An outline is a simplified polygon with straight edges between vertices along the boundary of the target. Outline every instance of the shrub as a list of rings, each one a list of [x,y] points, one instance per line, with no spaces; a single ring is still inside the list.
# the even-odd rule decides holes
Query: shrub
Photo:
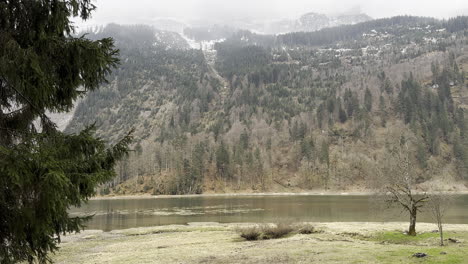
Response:
[[[137,177],[137,183],[140,185],[144,184],[144,178],[142,177]]]
[[[110,188],[108,187],[104,187],[100,189],[100,195],[102,196],[109,195],[110,193]]]
[[[148,191],[152,189],[152,186],[148,184],[145,184],[143,187],[143,192],[147,193]]]
[[[315,229],[315,227],[309,224],[305,224],[301,226],[299,226],[297,227],[298,233],[303,234],[311,234],[319,232]]]
[[[294,229],[290,224],[280,223],[274,226],[266,225],[262,228],[263,238],[266,239],[276,239],[281,238],[287,235],[293,231],[294,231]]]
[[[238,233],[240,233],[240,236],[245,239],[249,241],[251,241],[258,240],[261,234],[261,232],[259,228],[257,227],[246,227],[248,228],[244,228],[238,229]]]

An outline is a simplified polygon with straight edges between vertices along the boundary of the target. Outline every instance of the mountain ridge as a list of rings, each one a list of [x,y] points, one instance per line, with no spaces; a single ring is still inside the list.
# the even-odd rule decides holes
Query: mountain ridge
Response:
[[[379,175],[388,173],[387,163],[402,137],[409,139],[413,171],[422,187],[446,177],[451,183],[446,188],[463,188],[466,172],[463,166],[467,159],[466,124],[467,81],[463,71],[468,70],[466,40],[467,18],[448,21],[409,17],[396,17],[317,31],[268,36],[239,32],[214,46],[213,62],[209,62],[206,51],[181,48],[157,48],[156,35],[149,26],[136,31],[147,33],[128,38],[118,38],[115,43],[121,48],[123,65],[109,77],[110,83],[86,98],[77,107],[74,118],[66,131],[71,133],[97,121],[97,135],[113,142],[131,128],[136,128],[134,152],[117,167],[118,177],[102,189],[102,193],[126,194],[140,192],[159,194],[174,194],[252,190],[271,191],[325,189],[370,188],[379,184]],[[120,33],[129,29],[120,26]]]
[[[355,13],[351,12],[333,15],[328,15],[314,12],[310,12],[294,19],[286,19],[266,21],[245,21],[241,23],[237,23],[233,22],[233,25],[227,25],[221,22],[217,23],[213,22],[207,22],[191,26],[188,22],[182,33],[193,39],[199,41],[206,41],[222,39],[228,37],[237,31],[242,30],[247,30],[252,32],[256,32],[260,34],[273,34],[273,35],[297,32],[306,32],[317,31],[321,29],[335,27],[343,25],[351,25],[372,20],[372,18],[363,13]]]
[[[285,20],[268,25],[265,30],[265,33],[270,34],[280,34],[296,32],[306,32],[317,31],[321,29],[326,28],[335,27],[343,25],[351,25],[372,20],[372,18],[364,13],[350,14],[327,15],[313,12],[309,12],[301,16],[300,18],[292,20]]]

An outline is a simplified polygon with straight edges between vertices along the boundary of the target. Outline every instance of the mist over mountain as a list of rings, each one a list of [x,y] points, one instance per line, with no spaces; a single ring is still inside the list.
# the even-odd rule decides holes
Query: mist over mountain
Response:
[[[278,34],[302,31],[306,32],[319,30],[323,28],[332,27],[349,24],[354,24],[371,20],[372,18],[366,14],[358,12],[360,10],[351,10],[338,14],[330,15],[312,12],[306,13],[297,18],[291,19],[270,19],[248,18],[239,18],[227,21],[212,19],[198,19],[194,20],[186,19],[187,20],[167,17],[156,17],[144,20],[140,23],[150,25],[160,30],[176,32],[182,34],[185,29],[190,29],[212,31],[219,31],[220,28],[229,28],[231,33],[238,30],[247,30],[263,34]],[[220,38],[211,38],[215,40]]]
[[[357,14],[362,13],[374,18],[382,18],[400,15],[407,15],[422,16],[448,19],[460,15],[468,15],[468,2],[463,0],[452,0],[442,3],[436,0],[416,0],[412,1],[396,0],[392,1],[380,0],[349,0],[345,1],[339,0],[318,1],[308,0],[246,0],[230,1],[208,0],[173,0],[169,1],[161,0],[139,0],[135,3],[121,0],[98,0],[98,8],[91,19],[87,21],[76,21],[77,25],[85,28],[90,25],[105,25],[110,23],[129,24],[151,24],[156,19],[169,19],[184,23],[188,26],[197,27],[217,24],[237,27],[245,22],[256,22],[290,20],[294,20],[308,12],[332,15],[352,13]],[[196,22],[210,21],[209,24]],[[120,8],[115,8],[116,4]]]
[[[181,32],[179,26],[177,32],[196,42],[219,40],[225,39],[231,36],[239,30],[245,30],[265,35],[271,34],[275,35],[296,32],[310,32],[322,29],[344,25],[351,25],[372,20],[372,18],[365,14],[359,13],[347,12],[342,14],[332,15],[328,15],[310,12],[296,19],[286,20],[269,20],[265,21],[255,20],[232,21],[228,24],[217,24],[211,21],[198,21],[191,24],[187,24]],[[154,26],[159,29],[166,30],[170,30],[177,27],[174,25],[181,25],[177,22],[173,20],[169,27],[167,23],[155,23]]]
[[[316,31],[324,28],[333,27],[350,24],[355,24],[368,21],[372,19],[370,16],[361,13],[353,14],[327,15],[311,12],[301,16],[299,19],[291,20],[286,20],[270,23],[266,25],[262,32],[269,34],[278,34],[294,32],[305,32]]]

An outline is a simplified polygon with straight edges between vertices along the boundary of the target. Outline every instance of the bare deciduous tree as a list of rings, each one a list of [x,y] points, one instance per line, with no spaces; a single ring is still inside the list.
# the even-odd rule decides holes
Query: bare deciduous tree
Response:
[[[410,214],[410,223],[408,233],[408,235],[412,236],[416,236],[416,224],[417,214],[420,210],[420,208],[425,204],[423,203],[428,201],[429,197],[426,193],[420,196],[416,195],[412,190],[411,185],[404,182],[400,184],[396,184],[392,186],[388,186],[387,189],[390,194],[390,199],[389,197],[388,202],[400,204],[399,205]]]
[[[436,223],[438,227],[440,238],[440,245],[444,247],[443,228],[443,218],[447,209],[448,209],[452,201],[451,197],[448,194],[440,192],[432,193],[429,199],[428,206],[432,216]]]
[[[390,166],[385,170],[385,180],[384,189],[386,196],[386,201],[391,204],[396,204],[409,214],[410,218],[410,223],[408,233],[411,237],[416,235],[416,225],[417,213],[420,212],[420,208],[428,201],[429,197],[426,193],[422,194],[417,194],[414,190],[414,178],[412,174],[408,143],[402,138],[397,146],[392,151],[392,160],[386,165]]]

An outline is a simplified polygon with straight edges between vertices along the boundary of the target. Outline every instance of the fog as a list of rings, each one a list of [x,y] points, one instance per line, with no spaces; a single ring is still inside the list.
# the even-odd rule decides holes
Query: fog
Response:
[[[258,0],[135,0],[131,1],[125,0],[98,0],[94,2],[98,8],[91,19],[85,22],[76,20],[77,26],[101,25],[113,22],[124,24],[149,23],[159,18],[168,18],[182,22],[205,21],[222,24],[227,24],[235,20],[273,20],[298,17],[306,12],[316,12],[328,14],[336,14],[348,12],[363,12],[374,18],[387,17],[397,15],[407,15],[428,16],[440,18],[445,18],[468,13],[468,0],[449,0],[445,1],[435,0],[395,0],[391,1],[385,0]]]

